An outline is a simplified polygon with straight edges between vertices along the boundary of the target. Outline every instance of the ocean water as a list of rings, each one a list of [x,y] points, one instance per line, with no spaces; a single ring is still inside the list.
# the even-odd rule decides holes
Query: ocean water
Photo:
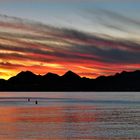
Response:
[[[36,140],[40,139],[49,140],[64,140],[78,139],[82,140],[84,139],[101,140],[140,140],[140,93],[136,92],[137,93],[115,92],[104,93],[98,92],[41,92],[43,93],[37,92],[33,93],[24,92],[20,93],[16,92],[0,92],[0,139],[5,140],[5,139],[20,140],[24,139],[25,140]],[[37,99],[38,104],[34,104]],[[27,99],[30,98],[30,101]]]

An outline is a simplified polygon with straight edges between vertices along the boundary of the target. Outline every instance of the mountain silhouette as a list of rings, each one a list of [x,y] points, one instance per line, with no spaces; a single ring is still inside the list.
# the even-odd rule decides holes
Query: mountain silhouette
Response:
[[[45,79],[50,81],[51,79],[51,81],[54,80],[52,81],[57,80],[61,77],[58,75],[50,72],[48,73],[43,76],[42,75],[42,79],[44,79],[45,81]]]
[[[71,71],[66,72],[63,76],[60,77],[64,80],[69,81],[75,81],[76,79],[76,81],[80,79],[81,77],[75,73]]]
[[[23,71],[19,73],[15,76],[10,78],[9,80],[0,79],[0,91],[140,91],[140,70],[137,70],[132,72],[128,72],[124,71],[120,73],[116,73],[115,75],[109,76],[100,76],[95,79],[90,79],[85,77],[81,77],[77,74],[71,71],[66,72],[64,75],[60,76],[54,73],[50,73],[50,72],[44,75],[37,75],[29,71]]]
[[[19,83],[23,83],[24,84],[29,83],[36,82],[39,77],[39,76],[36,75],[30,71],[23,71],[19,73],[15,76],[10,78],[8,81],[12,83],[12,82]]]

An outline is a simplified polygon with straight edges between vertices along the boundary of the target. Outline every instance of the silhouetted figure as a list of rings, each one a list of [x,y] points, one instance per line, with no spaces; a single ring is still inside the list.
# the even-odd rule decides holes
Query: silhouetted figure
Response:
[[[35,104],[38,104],[38,101],[36,99]]]
[[[30,98],[28,98],[28,102],[30,102]]]

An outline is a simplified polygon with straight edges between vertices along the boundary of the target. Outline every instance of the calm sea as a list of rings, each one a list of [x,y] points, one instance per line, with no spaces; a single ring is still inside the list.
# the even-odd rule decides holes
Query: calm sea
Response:
[[[33,140],[37,140],[42,139],[47,140],[64,140],[78,139],[82,140],[84,139],[101,140],[140,140],[140,93],[114,92],[105,93],[95,92],[37,92],[33,93],[25,92],[20,93],[18,92],[0,92],[0,139],[5,140],[9,139],[18,140],[26,140],[30,139]]]

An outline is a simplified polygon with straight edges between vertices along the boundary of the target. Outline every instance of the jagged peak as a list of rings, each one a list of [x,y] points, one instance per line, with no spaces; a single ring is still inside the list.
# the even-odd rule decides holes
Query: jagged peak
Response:
[[[37,75],[30,71],[22,71],[15,76],[23,76],[28,75],[26,76],[32,75],[30,76],[35,76]]]
[[[35,74],[33,72],[26,70],[28,71],[22,71],[18,74],[22,73],[26,73]]]
[[[61,77],[73,77],[80,78],[80,76],[72,71],[68,70],[70,71],[68,71]]]

